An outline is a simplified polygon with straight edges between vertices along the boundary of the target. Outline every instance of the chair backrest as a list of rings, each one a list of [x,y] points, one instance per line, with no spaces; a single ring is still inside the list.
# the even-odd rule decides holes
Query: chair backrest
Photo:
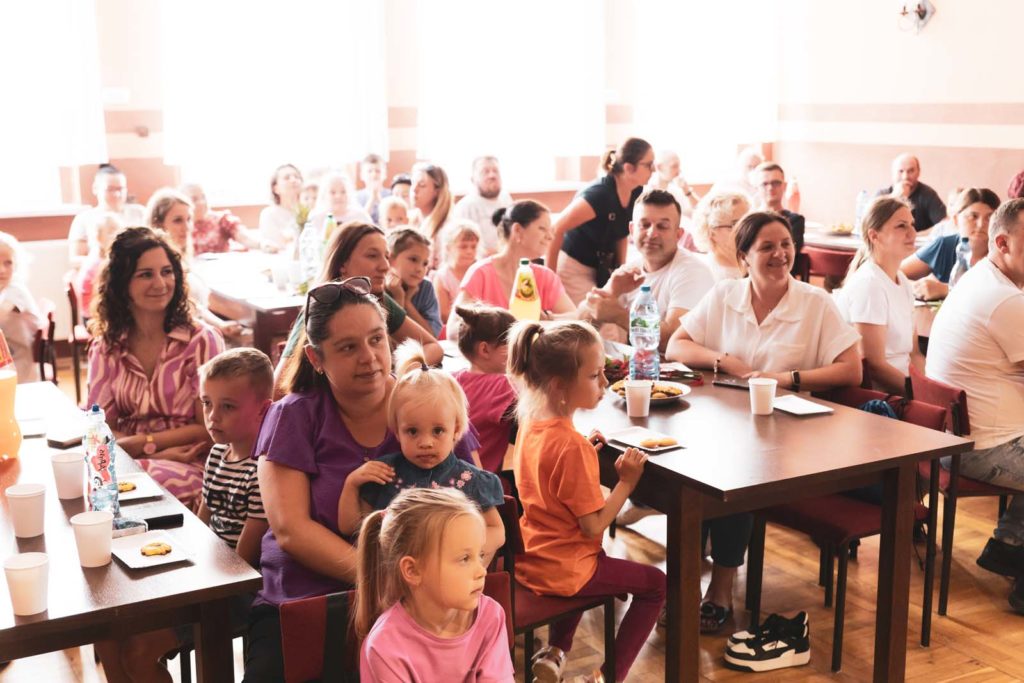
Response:
[[[485,579],[484,594],[496,601],[504,610],[509,647],[510,651],[514,650],[515,635],[512,618],[513,605],[512,600],[511,576],[507,571],[489,572]]]
[[[910,370],[910,377],[913,395],[915,399],[947,410],[946,428],[952,433],[958,436],[966,436],[970,434],[969,416],[967,406],[967,395],[965,391],[928,377],[911,365]]]
[[[40,381],[47,381],[45,366],[49,362],[52,366],[53,379],[56,379],[56,356],[54,344],[55,328],[55,304],[50,300],[40,297],[37,301],[43,320],[40,328],[36,330],[33,342],[33,360],[39,365]]]
[[[910,400],[905,405],[902,418],[903,421],[937,431],[945,431],[947,422],[947,409],[942,407],[933,405],[920,400]]]
[[[805,245],[802,253],[806,254],[809,260],[809,270],[811,275],[841,277],[845,275],[855,255],[854,252]]]
[[[498,511],[503,523],[505,534],[505,543],[501,551],[504,562],[503,569],[514,574],[515,555],[524,552],[524,545],[519,524],[519,508],[518,501],[513,497],[505,495],[503,504],[497,507]]]
[[[75,288],[74,283],[76,274],[76,270],[70,270],[65,273],[63,277],[63,283],[65,292],[68,299],[71,315],[71,321],[72,329],[80,323],[80,312],[78,294]]]
[[[793,276],[804,282],[810,282],[810,259],[807,254],[801,252],[801,253],[796,254],[792,271]]]
[[[355,603],[355,590],[281,603],[280,609],[281,635],[285,679],[286,683],[303,683],[316,680],[347,682],[359,680],[359,643],[355,633],[352,615]]]
[[[843,387],[823,392],[814,392],[813,395],[826,400],[853,408],[858,408],[865,403],[872,400],[880,400],[885,401],[887,397],[886,393],[860,387]]]

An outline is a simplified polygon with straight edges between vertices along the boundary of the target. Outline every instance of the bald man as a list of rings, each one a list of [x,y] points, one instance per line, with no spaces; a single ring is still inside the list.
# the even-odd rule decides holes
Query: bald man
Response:
[[[910,200],[916,230],[920,232],[928,229],[946,218],[946,207],[936,191],[929,186],[919,181],[920,171],[920,162],[914,155],[904,153],[893,159],[891,170],[892,185],[878,191],[876,196],[890,195]]]

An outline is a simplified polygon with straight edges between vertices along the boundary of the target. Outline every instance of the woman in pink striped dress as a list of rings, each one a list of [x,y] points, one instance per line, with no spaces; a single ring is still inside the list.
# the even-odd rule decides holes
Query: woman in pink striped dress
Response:
[[[204,459],[210,445],[198,399],[198,367],[225,349],[219,332],[193,318],[179,254],[159,234],[147,228],[130,228],[119,235],[111,246],[109,263],[100,275],[96,316],[89,322],[95,339],[89,353],[88,404],[98,404],[105,412],[107,421],[121,445],[152,477],[185,504],[194,507],[201,491]]]

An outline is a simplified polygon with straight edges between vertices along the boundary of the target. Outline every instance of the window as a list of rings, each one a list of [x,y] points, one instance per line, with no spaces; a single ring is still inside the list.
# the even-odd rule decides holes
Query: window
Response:
[[[3,158],[0,168],[0,212],[15,213],[50,210],[63,203],[59,168],[105,162],[107,155],[100,85],[94,0],[40,0],[5,4],[0,29],[0,92],[5,93],[0,113],[0,148]]]
[[[604,148],[604,24],[602,4],[579,0],[497,2],[474,0],[453,0],[443,3],[421,0],[416,4],[420,85],[417,131],[418,155],[444,167],[457,190],[468,186],[472,158],[489,153],[499,158],[506,187],[532,189],[555,179],[555,156],[600,155]]]
[[[216,204],[269,202],[269,177],[278,165],[291,162],[303,169],[340,167],[371,152],[387,153],[386,75],[384,70],[383,3],[354,0],[272,2],[265,0],[209,2],[205,0],[165,0],[162,6],[162,46],[165,152],[166,163],[180,165],[183,177],[217,189]]]

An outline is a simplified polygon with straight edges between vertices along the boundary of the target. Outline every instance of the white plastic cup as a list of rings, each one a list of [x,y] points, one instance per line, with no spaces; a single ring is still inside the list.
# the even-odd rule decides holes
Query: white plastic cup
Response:
[[[754,415],[769,415],[773,413],[774,407],[774,401],[777,385],[777,380],[770,378],[750,378],[748,382],[751,406],[751,410]]]
[[[272,279],[274,284],[278,290],[283,292],[287,290],[289,279],[288,265],[284,264],[276,264],[271,267]]]
[[[651,393],[653,384],[652,380],[625,380],[625,388],[628,417],[647,417],[649,413]]]
[[[31,552],[10,556],[3,563],[14,616],[27,616],[37,614],[47,610],[48,576],[48,558],[45,553]]]
[[[84,454],[80,452],[56,452],[50,457],[56,484],[58,498],[62,500],[70,500],[82,497],[84,492],[85,472]]]
[[[112,521],[114,515],[109,511],[88,511],[74,515],[70,520],[74,533],[81,566],[86,567],[98,567],[108,565],[111,561]]]
[[[9,486],[5,492],[13,524],[15,536],[19,538],[31,538],[44,534],[45,485],[40,484],[26,483]]]
[[[297,261],[293,261],[288,263],[287,270],[288,284],[294,289],[298,288],[302,281],[302,271],[301,264]]]

